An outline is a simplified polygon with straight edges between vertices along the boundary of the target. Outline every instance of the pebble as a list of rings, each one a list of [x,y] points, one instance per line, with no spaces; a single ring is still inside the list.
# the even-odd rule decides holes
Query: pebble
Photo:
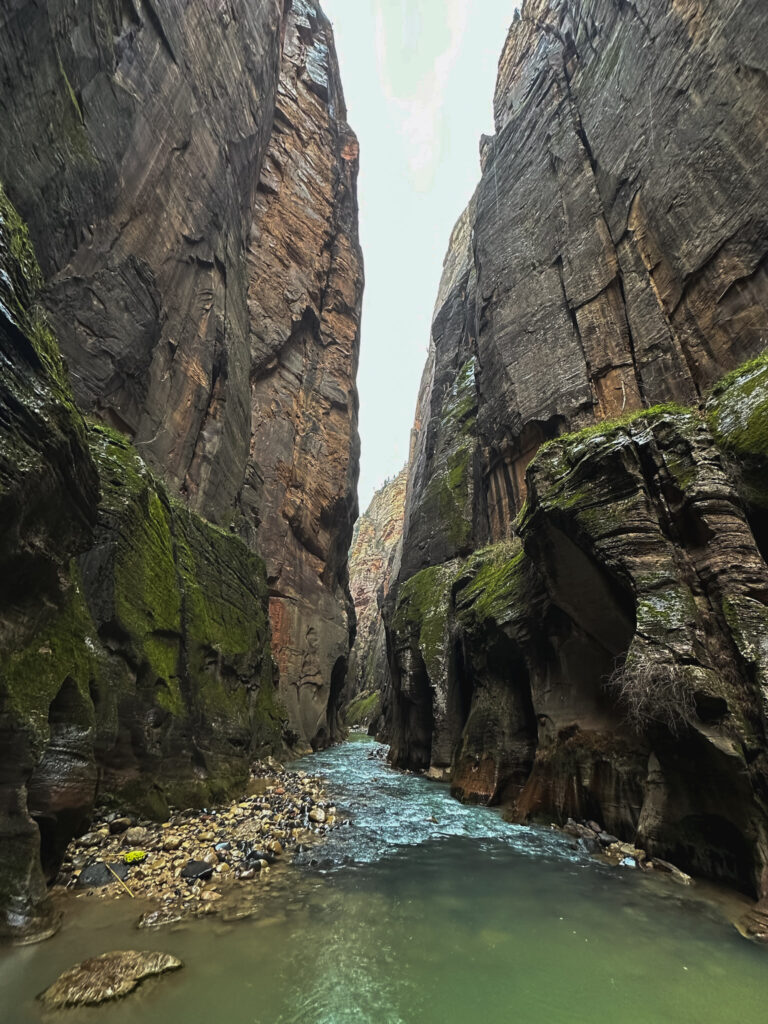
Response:
[[[139,845],[143,843],[147,837],[148,832],[147,828],[136,826],[127,829],[124,833],[124,841],[130,845]]]

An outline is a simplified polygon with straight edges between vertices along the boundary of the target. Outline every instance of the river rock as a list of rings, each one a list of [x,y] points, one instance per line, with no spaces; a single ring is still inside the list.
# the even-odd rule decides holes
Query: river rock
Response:
[[[182,909],[178,905],[163,907],[144,913],[140,918],[136,926],[141,929],[148,928],[157,928],[177,923],[183,919],[185,915]]]
[[[651,864],[655,869],[667,874],[670,874],[674,880],[683,885],[691,885],[692,881],[692,877],[671,863],[657,857],[652,857]]]
[[[187,881],[206,880],[212,876],[213,872],[213,865],[204,860],[189,861],[181,871],[181,877]]]
[[[620,841],[617,837],[602,830],[598,835],[598,838],[602,846],[609,847],[619,843]]]
[[[595,834],[591,828],[570,820],[562,827],[564,832],[577,838],[593,841],[595,838]]]
[[[757,942],[764,944],[768,944],[768,901],[762,901],[754,906],[745,916],[739,924],[739,928],[743,934]]]
[[[318,807],[314,807],[309,813],[309,818],[311,822],[318,823],[324,823],[326,819],[326,815],[323,809]]]
[[[48,1009],[59,1009],[78,1006],[99,1004],[126,996],[136,988],[144,979],[180,969],[183,965],[182,961],[168,954],[153,952],[119,951],[107,953],[87,960],[63,973],[55,982],[38,997]]]
[[[109,833],[115,835],[125,832],[130,829],[133,824],[133,819],[126,817],[120,817],[112,820],[109,824]]]
[[[145,827],[135,826],[127,829],[124,833],[124,841],[127,845],[136,846],[143,844],[146,840],[149,833]]]
[[[115,874],[118,879],[125,880],[130,870],[129,866],[122,862],[111,863],[108,868],[105,862],[99,862],[83,867],[76,881],[76,888],[98,888],[116,882]]]

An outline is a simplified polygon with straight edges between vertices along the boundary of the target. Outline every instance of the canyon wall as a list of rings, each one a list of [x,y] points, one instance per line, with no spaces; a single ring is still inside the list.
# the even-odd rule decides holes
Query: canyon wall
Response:
[[[203,4],[68,2],[61,5],[19,3],[4,15],[0,53],[0,178],[29,227],[46,282],[44,301],[69,367],[79,406],[130,438],[146,462],[193,511],[240,536],[266,559],[281,693],[296,740],[302,745],[327,743],[336,724],[330,687],[340,688],[348,659],[351,616],[345,561],[355,517],[358,456],[356,375],[362,283],[356,204],[357,144],[347,122],[330,24],[311,0]]]
[[[408,483],[401,570],[385,607],[393,690],[388,729],[394,763],[448,778],[460,799],[503,803],[514,820],[564,821],[568,816],[597,818],[612,831],[700,874],[727,880],[758,896],[768,893],[766,691],[765,445],[766,368],[759,356],[768,339],[768,171],[761,155],[768,132],[764,5],[750,0],[661,0],[632,4],[612,0],[526,0],[503,46],[494,105],[497,134],[481,141],[482,180],[452,235],[434,315],[429,356],[422,380]]]
[[[399,474],[387,482],[374,495],[366,511],[360,515],[355,527],[349,562],[350,588],[355,608],[357,627],[349,676],[343,695],[343,714],[348,725],[370,727],[374,732],[380,724],[384,700],[388,697],[390,685],[382,607],[389,591],[391,579],[397,575],[400,558],[407,478],[407,466]]]
[[[330,23],[311,0],[157,5],[154,1],[33,3],[21,0],[0,13],[0,242],[0,338],[4,368],[0,445],[2,479],[0,712],[3,743],[0,753],[0,932],[39,935],[52,926],[44,892],[70,837],[85,828],[96,800],[162,818],[171,806],[203,805],[237,792],[255,755],[326,744],[334,738],[355,621],[347,577],[358,463],[356,371],[363,281],[356,208],[357,142],[347,123]]]

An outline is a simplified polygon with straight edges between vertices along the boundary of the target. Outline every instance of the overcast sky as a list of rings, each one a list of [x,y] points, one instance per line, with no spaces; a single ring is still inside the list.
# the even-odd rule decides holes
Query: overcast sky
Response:
[[[443,261],[451,230],[479,180],[479,136],[493,131],[492,100],[498,60],[516,5],[510,0],[321,0],[324,11],[333,22],[350,124],[357,133],[361,147],[359,189],[361,237],[366,273],[359,383],[362,454],[359,494],[362,512],[376,489],[406,462],[420,376],[427,353],[430,323]]]

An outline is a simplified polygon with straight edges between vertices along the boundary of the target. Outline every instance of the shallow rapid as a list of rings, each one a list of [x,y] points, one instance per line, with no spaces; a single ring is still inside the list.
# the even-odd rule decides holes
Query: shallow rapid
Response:
[[[762,1024],[768,1002],[768,952],[741,939],[716,903],[665,878],[648,878],[636,871],[605,867],[580,852],[558,832],[507,825],[494,810],[464,807],[451,799],[446,787],[388,769],[372,740],[360,739],[300,761],[297,766],[324,775],[342,816],[350,819],[321,846],[304,854],[300,872],[285,872],[274,896],[258,903],[252,918],[229,922],[213,917],[164,931],[135,931],[137,907],[129,902],[83,902],[53,941],[0,954],[0,1018],[10,1024],[26,1024],[43,1019],[33,997],[63,969],[88,956],[119,948],[159,949],[182,957],[187,967],[175,975],[147,984],[124,1002],[88,1011],[67,1011],[66,1022],[95,1021],[106,1024],[368,1024],[579,1024],[608,1018],[614,1024]]]

